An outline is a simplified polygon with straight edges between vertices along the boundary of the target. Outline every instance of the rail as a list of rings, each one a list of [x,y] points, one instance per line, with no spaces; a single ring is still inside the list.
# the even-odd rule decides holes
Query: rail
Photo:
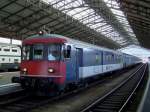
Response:
[[[146,67],[148,66],[143,64],[141,67],[128,78],[120,84],[115,88],[108,93],[102,97],[101,97],[91,104],[82,110],[80,111],[83,112],[108,112],[110,111],[121,112],[125,107],[130,100],[132,96],[140,84],[140,83],[142,80],[144,76],[146,68],[148,68]],[[141,75],[142,73],[142,77]]]

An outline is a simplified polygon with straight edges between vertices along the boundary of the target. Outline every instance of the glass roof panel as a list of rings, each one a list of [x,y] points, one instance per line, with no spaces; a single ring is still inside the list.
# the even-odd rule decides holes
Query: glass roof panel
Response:
[[[131,30],[131,26],[130,26],[128,21],[125,15],[121,10],[118,3],[117,4],[116,0],[104,0],[104,1],[106,4],[111,10],[116,17],[119,21],[124,27],[124,28],[128,33],[134,40],[135,43],[138,44],[139,44],[137,39],[132,29]]]
[[[51,5],[55,8],[65,13],[70,16],[71,16],[75,19],[76,19],[80,22],[88,27],[97,31],[109,38],[117,42],[121,45],[125,45],[127,41],[127,40],[118,33],[111,25],[107,24],[107,20],[106,22],[101,16],[96,14],[94,10],[89,7],[88,4],[85,3],[84,0],[42,0],[45,2]],[[124,15],[121,11],[117,10],[119,9],[119,5],[113,0],[104,0],[104,1],[107,5],[107,6],[111,8],[111,11],[115,14],[117,18],[121,23],[126,24],[124,27],[127,31],[130,31],[129,35],[135,37],[135,36],[129,24]]]

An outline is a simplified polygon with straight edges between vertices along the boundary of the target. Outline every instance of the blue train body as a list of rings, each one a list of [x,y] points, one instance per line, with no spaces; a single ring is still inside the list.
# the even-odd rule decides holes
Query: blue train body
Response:
[[[95,46],[90,44],[88,44],[78,41],[74,40],[70,42],[69,39],[67,45],[70,45],[71,47],[71,56],[69,61],[67,61],[66,65],[68,66],[67,69],[67,81],[71,81],[75,80],[78,81],[78,80],[87,78],[92,77],[117,70],[122,69],[135,64],[140,63],[141,60],[138,58],[134,56],[123,53],[116,51],[100,47]]]

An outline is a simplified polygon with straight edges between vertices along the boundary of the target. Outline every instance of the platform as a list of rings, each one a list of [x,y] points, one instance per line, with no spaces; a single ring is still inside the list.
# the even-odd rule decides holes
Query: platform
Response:
[[[3,94],[8,94],[14,92],[22,90],[22,89],[19,83],[9,83],[11,84],[0,85],[0,96],[5,95]]]
[[[150,72],[149,73],[149,76],[148,81],[146,86],[145,93],[144,94],[141,102],[137,112],[149,112],[150,110]],[[150,71],[150,63],[149,62],[149,72]]]
[[[11,78],[15,76],[19,76],[19,72],[3,72],[1,73],[0,74],[0,86],[3,85],[11,83]]]
[[[20,85],[21,84],[15,83],[11,83],[11,78],[14,76],[19,76],[19,72],[4,72],[0,73],[0,96],[4,94],[9,94],[9,93],[17,91],[22,89]]]

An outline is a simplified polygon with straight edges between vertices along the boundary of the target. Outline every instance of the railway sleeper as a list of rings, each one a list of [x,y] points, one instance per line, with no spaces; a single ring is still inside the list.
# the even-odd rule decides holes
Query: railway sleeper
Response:
[[[87,111],[90,112],[116,112],[116,111],[105,109],[100,109],[96,108],[92,110]]]
[[[132,89],[128,88],[127,90],[123,90],[117,91],[114,93],[112,94],[115,96],[121,96],[127,94],[128,94],[128,92]]]
[[[106,108],[113,108],[111,107],[115,108],[114,107],[116,108],[121,107],[121,104],[117,104],[111,103],[113,104],[106,104],[98,105]]]
[[[126,101],[127,98],[126,97],[118,98],[112,98],[114,97],[110,98],[103,101],[111,102],[116,101],[114,102],[119,102]]]
[[[115,99],[119,99],[126,98],[127,95],[125,94],[126,95],[118,96],[112,95],[107,98],[108,99],[113,99],[111,98]]]
[[[114,99],[120,99],[125,97],[125,95],[119,96],[118,97],[113,95],[107,98],[108,100],[113,98]]]
[[[18,104],[13,104],[13,106],[17,106],[23,108],[28,107],[28,105],[19,104],[17,103]]]
[[[125,87],[124,85],[124,89],[122,89],[118,92],[121,93],[127,93],[132,90],[134,86]],[[128,85],[135,85],[136,83],[135,84],[131,83],[131,84]]]
[[[108,107],[114,106],[114,104],[108,103],[103,103],[105,104],[100,104],[101,106]],[[117,106],[119,106],[118,104]]]
[[[128,93],[117,93],[112,95],[114,96],[112,97],[121,97],[127,94]]]
[[[14,106],[10,105],[12,106],[7,106],[5,109],[13,111],[16,111],[22,109],[19,107]]]
[[[12,110],[0,109],[0,112],[12,112]]]
[[[130,87],[125,88],[125,86],[122,90],[122,87],[120,90],[116,91],[117,92],[113,94],[128,94],[128,92],[132,90],[133,86],[132,88]]]
[[[96,109],[100,109],[113,110],[117,110],[121,107],[111,106],[113,107],[107,107],[100,106],[96,107]]]
[[[26,101],[25,102],[24,101],[22,105],[28,105],[26,106],[31,105],[35,105],[35,103]]]
[[[103,104],[107,103],[106,104],[108,103],[119,104],[122,102],[118,101],[104,101]]]

